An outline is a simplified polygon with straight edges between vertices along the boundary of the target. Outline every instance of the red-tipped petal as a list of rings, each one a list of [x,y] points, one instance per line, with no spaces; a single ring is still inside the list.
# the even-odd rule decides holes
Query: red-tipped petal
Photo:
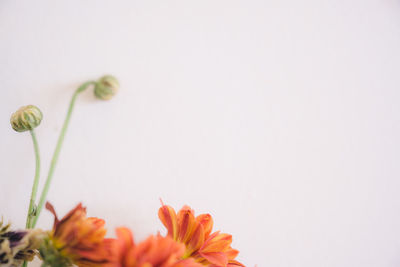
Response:
[[[175,240],[176,240],[178,235],[178,231],[177,216],[175,211],[172,207],[165,205],[163,205],[159,210],[158,214],[159,218],[168,231],[168,235],[174,239]]]
[[[193,211],[188,207],[184,207],[179,211],[178,216],[178,240],[186,244],[190,239],[192,235],[192,233],[196,225]]]
[[[59,221],[55,210],[53,205],[49,202],[46,202],[45,207],[48,210],[53,214],[55,218],[54,219],[54,223],[53,228],[55,228],[55,227],[58,223]]]

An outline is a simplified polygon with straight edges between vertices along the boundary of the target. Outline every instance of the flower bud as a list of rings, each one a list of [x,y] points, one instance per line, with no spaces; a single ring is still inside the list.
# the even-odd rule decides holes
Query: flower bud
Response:
[[[18,132],[22,132],[34,129],[35,128],[39,125],[43,117],[42,113],[38,107],[31,105],[27,105],[29,106],[24,106],[19,109],[14,113],[12,115],[10,121],[11,124],[13,129]]]
[[[117,92],[119,88],[119,84],[118,80],[114,77],[110,75],[106,75],[102,77],[97,81],[94,89],[94,93],[97,98],[104,100],[108,100],[112,98]]]

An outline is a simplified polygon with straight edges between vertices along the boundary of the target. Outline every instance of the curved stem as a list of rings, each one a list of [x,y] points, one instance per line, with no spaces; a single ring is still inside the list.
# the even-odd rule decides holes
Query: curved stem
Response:
[[[35,216],[35,212],[36,206],[35,208],[36,195],[38,187],[40,176],[40,157],[39,148],[36,136],[34,129],[33,129],[29,131],[31,134],[34,147],[36,163],[35,171],[35,175],[33,184],[32,189],[29,206],[26,223],[26,228],[30,228],[31,226],[32,220]]]
[[[78,95],[86,89],[90,85],[96,83],[93,81],[88,81],[80,86],[75,92],[72,97],[66,117],[56,146],[50,166],[47,178],[37,207],[36,216],[33,221],[32,226],[34,228],[36,224],[45,203],[54,172],[58,159],[59,155],[64,139],[69,123],[71,115],[75,105],[76,100]]]

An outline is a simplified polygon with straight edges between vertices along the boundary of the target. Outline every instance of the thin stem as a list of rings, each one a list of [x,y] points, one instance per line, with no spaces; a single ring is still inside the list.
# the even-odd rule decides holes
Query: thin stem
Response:
[[[64,139],[69,123],[73,109],[74,109],[75,103],[78,95],[86,89],[90,85],[96,83],[93,81],[88,81],[80,86],[75,92],[72,97],[66,117],[56,146],[50,166],[47,178],[37,207],[36,216],[33,221],[32,226],[34,228],[36,224],[45,203],[54,172],[57,162],[59,155]]]
[[[30,131],[32,138],[34,147],[36,163],[35,171],[35,175],[33,184],[32,189],[29,206],[26,223],[26,228],[30,228],[31,226],[32,220],[35,216],[35,212],[36,206],[35,208],[36,197],[40,176],[40,157],[39,148],[36,136],[34,129],[30,130]]]

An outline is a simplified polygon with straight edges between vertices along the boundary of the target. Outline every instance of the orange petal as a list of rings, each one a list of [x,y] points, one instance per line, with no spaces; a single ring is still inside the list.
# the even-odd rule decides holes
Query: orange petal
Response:
[[[182,242],[186,244],[190,239],[192,235],[192,233],[196,225],[193,211],[188,207],[184,206],[179,212],[177,217],[178,219],[178,225],[179,229],[177,230],[179,231],[177,240]]]
[[[46,202],[45,207],[48,210],[54,215],[55,219],[54,218],[54,223],[53,227],[54,229],[56,225],[57,225],[59,221],[55,210],[53,205],[50,202]]]
[[[236,258],[239,253],[239,251],[235,249],[231,248],[230,248],[226,251],[225,252],[225,253],[230,261],[231,260],[232,260]]]
[[[72,210],[60,220],[55,220],[54,226],[53,231],[54,229],[54,235],[57,236],[58,234],[66,236],[68,236],[76,227],[77,220],[78,221],[86,218],[86,208],[82,207],[82,203],[80,203]],[[48,206],[49,207],[52,205]]]
[[[229,262],[227,266],[230,267],[234,267],[241,266],[239,267],[244,267],[246,266],[241,263],[235,260],[229,260]]]
[[[188,257],[200,249],[204,242],[204,230],[203,226],[199,223],[197,223],[194,230],[193,229],[193,233],[189,241],[188,242],[186,250],[185,255],[184,257]]]
[[[117,239],[119,240],[121,245],[125,248],[134,246],[134,242],[132,233],[129,228],[124,227],[120,227],[116,229],[116,231]]]
[[[200,263],[196,262],[193,258],[189,258],[187,259],[181,260],[173,264],[171,267],[203,267],[205,266]]]
[[[176,242],[170,237],[163,237],[159,235],[157,236],[151,236],[144,241],[138,244],[133,254],[138,258],[139,267],[141,263],[151,263],[151,266],[167,266],[181,258],[185,250],[184,244]]]
[[[196,217],[196,221],[203,225],[205,237],[206,238],[208,237],[212,230],[213,224],[213,220],[210,214],[202,214]]]
[[[159,218],[168,231],[168,235],[174,239],[175,241],[177,238],[178,233],[177,216],[175,211],[172,207],[165,205],[163,205],[159,210],[158,214]]]
[[[222,252],[212,252],[208,253],[200,253],[200,255],[210,262],[212,264],[217,266],[221,266],[226,267],[228,263],[228,260],[226,255]]]
[[[219,232],[215,232],[217,233],[212,234],[205,242],[203,246],[200,250],[202,253],[217,252],[224,252],[229,248],[231,243],[232,243],[232,236],[228,234],[220,234]]]
[[[116,239],[108,239],[106,244],[105,242],[106,247],[111,253],[110,257],[111,263],[104,266],[111,267],[134,266],[132,263],[136,260],[132,256],[132,251],[135,245],[132,233],[128,228],[124,227],[120,227],[115,230],[117,237]]]

